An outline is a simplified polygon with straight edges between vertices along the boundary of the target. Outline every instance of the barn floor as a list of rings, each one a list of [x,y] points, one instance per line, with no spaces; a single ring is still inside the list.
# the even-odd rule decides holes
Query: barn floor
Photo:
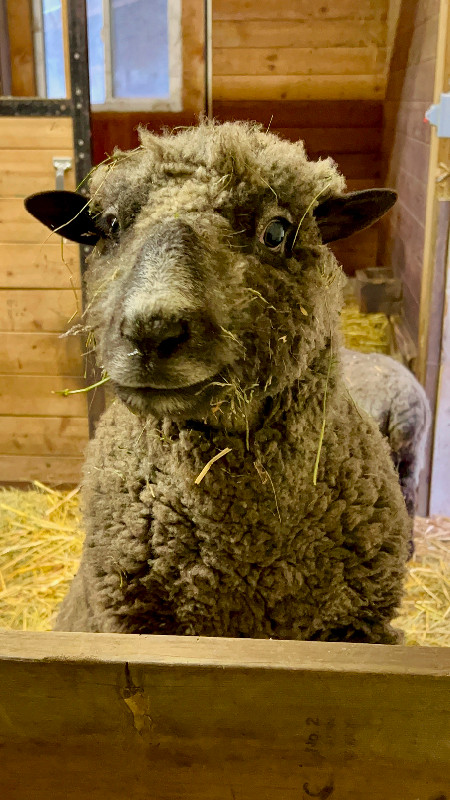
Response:
[[[68,492],[57,492],[37,483],[32,491],[5,489],[0,490],[0,628],[19,630],[50,630],[52,617],[77,569],[83,541],[78,489]],[[406,643],[410,645],[435,646],[450,646],[450,519],[442,517],[427,519],[417,517],[414,525],[415,551],[414,558],[409,562],[405,595],[396,626],[404,630]]]

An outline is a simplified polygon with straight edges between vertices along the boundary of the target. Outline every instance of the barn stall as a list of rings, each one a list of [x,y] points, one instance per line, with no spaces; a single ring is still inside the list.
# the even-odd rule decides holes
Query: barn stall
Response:
[[[327,3],[219,0],[168,2],[171,97],[154,102],[113,98],[114,81],[98,96],[97,69],[100,4],[87,3],[91,59],[91,102],[82,2],[64,2],[58,30],[63,44],[59,62],[45,63],[46,13],[61,15],[57,2],[54,8],[4,0],[0,115],[0,305],[4,346],[0,368],[0,480],[6,487],[2,493],[0,626],[23,631],[2,635],[1,663],[4,677],[2,694],[26,698],[13,709],[2,701],[10,720],[0,731],[9,767],[1,776],[7,797],[28,798],[32,779],[36,796],[77,797],[91,789],[91,797],[122,797],[131,780],[135,797],[257,797],[323,796],[384,798],[387,784],[392,797],[404,798],[405,787],[419,798],[446,797],[449,759],[443,726],[450,631],[450,536],[446,460],[448,456],[448,325],[445,302],[448,229],[448,141],[423,119],[427,108],[449,87],[448,7],[444,0],[343,0]],[[427,645],[427,656],[413,649],[360,646],[287,645],[285,649],[245,650],[239,642],[186,644],[156,639],[122,645],[120,637],[24,634],[23,630],[50,630],[52,614],[76,568],[82,537],[77,491],[85,446],[104,405],[103,391],[80,392],[98,379],[92,360],[83,355],[90,345],[77,336],[60,337],[81,320],[84,249],[54,241],[23,211],[24,196],[55,186],[55,179],[72,189],[117,146],[126,149],[137,146],[137,124],[156,130],[193,124],[204,111],[219,120],[252,119],[291,141],[303,138],[310,158],[332,155],[346,177],[349,190],[388,185],[397,189],[400,201],[387,220],[334,247],[350,281],[343,329],[349,345],[388,352],[414,370],[425,387],[434,413],[415,526],[416,553],[410,569],[400,623],[409,645]],[[233,728],[231,719],[237,698],[219,678],[223,669],[239,684],[238,674],[247,674],[276,695],[279,712],[257,711],[261,696],[255,691]],[[376,267],[393,271],[381,277],[382,294],[394,279],[401,289],[391,304],[365,312],[355,294],[358,281],[373,287],[368,277]],[[121,747],[138,754],[134,770],[121,761],[118,779],[105,778]],[[382,745],[416,704],[413,720],[401,733],[396,751]],[[298,703],[287,720],[280,680],[286,674]],[[190,699],[182,714],[170,676],[182,664],[178,680]],[[223,706],[208,719],[209,691],[223,693]],[[111,725],[106,718],[112,694],[122,695]],[[65,728],[70,734],[58,757],[49,755]],[[321,731],[295,732],[295,721],[301,717]],[[237,768],[236,735],[245,738],[245,755]],[[50,686],[56,687],[49,716],[41,710]],[[326,687],[330,698],[324,702],[314,688],[308,701],[309,684]],[[144,69],[149,53],[136,48],[136,69]],[[195,708],[202,709],[195,736],[188,724]],[[169,704],[151,711],[162,685]],[[306,757],[293,768],[297,735]],[[82,698],[76,715],[67,712],[75,691]],[[380,679],[388,698],[377,716],[379,691]],[[34,766],[17,779],[20,758]],[[103,49],[111,71],[113,37]],[[196,683],[198,671],[207,676],[207,691]],[[429,699],[426,711],[417,701],[417,691]],[[268,764],[252,757],[257,749],[267,754]],[[97,759],[104,759],[105,769],[92,776]],[[270,737],[264,729],[271,712],[274,717]],[[425,712],[430,726],[418,733]],[[66,78],[55,87],[52,81],[55,74]],[[128,11],[143,14],[138,1]],[[64,777],[59,762],[71,764]],[[95,747],[86,747],[85,730]],[[351,704],[345,712],[339,695]],[[364,765],[355,775],[354,760]],[[368,687],[363,698],[361,674]]]

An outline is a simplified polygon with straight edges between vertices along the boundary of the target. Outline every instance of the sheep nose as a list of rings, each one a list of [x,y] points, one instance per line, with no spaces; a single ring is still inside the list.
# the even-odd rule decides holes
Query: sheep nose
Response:
[[[139,316],[123,318],[120,326],[121,334],[139,349],[143,353],[156,352],[159,358],[168,358],[175,354],[190,337],[189,325],[186,320],[165,318],[157,316],[147,318]]]

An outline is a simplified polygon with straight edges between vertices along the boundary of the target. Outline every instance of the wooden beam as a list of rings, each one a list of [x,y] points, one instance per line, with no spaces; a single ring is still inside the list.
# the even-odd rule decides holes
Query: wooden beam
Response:
[[[5,798],[45,800],[49,797],[151,800],[303,800],[313,797],[336,800],[396,800],[447,797],[450,760],[448,741],[450,650],[443,648],[414,648],[282,641],[72,633],[0,633],[0,685],[2,760],[0,787]]]
[[[36,97],[36,87],[34,58],[32,13],[30,0],[6,0],[9,37],[9,42],[11,65],[11,95],[21,97]]]
[[[423,385],[426,379],[431,302],[433,286],[437,231],[439,213],[438,204],[440,202],[436,184],[440,162],[448,151],[448,142],[443,139],[438,139],[436,128],[432,126],[428,171],[426,210],[425,219],[425,238],[423,254],[423,261],[419,321],[418,357],[416,367],[416,375]],[[437,48],[433,103],[439,103],[441,92],[448,91],[450,75],[450,54],[449,7],[448,0],[440,0]]]

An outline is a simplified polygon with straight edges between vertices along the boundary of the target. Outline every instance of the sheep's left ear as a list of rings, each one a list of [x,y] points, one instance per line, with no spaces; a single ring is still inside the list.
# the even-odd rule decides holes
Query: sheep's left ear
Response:
[[[350,236],[354,233],[368,227],[384,215],[395,204],[397,197],[396,192],[390,189],[383,189],[379,188],[359,191],[329,198],[317,206],[314,213],[320,232],[323,243],[327,243]]]
[[[39,193],[28,196],[24,201],[26,210],[46,226],[69,240],[84,244],[92,245],[96,243],[101,233],[96,227],[95,222],[89,211],[88,198],[75,192],[54,190]]]

